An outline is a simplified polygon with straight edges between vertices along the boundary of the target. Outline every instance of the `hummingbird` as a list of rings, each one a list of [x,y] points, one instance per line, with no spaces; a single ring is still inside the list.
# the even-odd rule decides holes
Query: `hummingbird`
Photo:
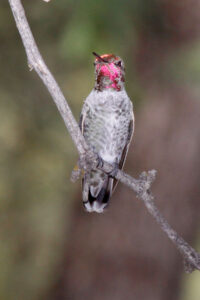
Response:
[[[134,130],[134,119],[133,106],[125,90],[125,68],[123,60],[118,55],[110,54],[99,55],[93,51],[95,58],[94,64],[95,70],[95,86],[84,102],[81,113],[79,125],[82,133],[88,145],[98,156],[101,160],[112,164],[114,168],[122,169],[123,167]],[[118,181],[110,175],[106,174],[102,171],[97,169],[85,172],[82,179],[82,192],[83,204],[87,212],[93,212],[102,213],[107,206]]]

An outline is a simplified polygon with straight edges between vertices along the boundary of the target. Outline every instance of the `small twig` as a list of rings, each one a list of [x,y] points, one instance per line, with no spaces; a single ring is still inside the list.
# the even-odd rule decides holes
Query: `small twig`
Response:
[[[106,162],[103,163],[103,166],[98,166],[98,157],[90,150],[83,137],[64,96],[54,78],[48,69],[38,49],[27,21],[23,7],[20,0],[8,0],[16,22],[17,27],[21,36],[24,45],[28,60],[28,65],[30,70],[34,69],[42,80],[52,97],[60,113],[76,147],[79,153],[80,158],[79,163],[79,168],[74,173],[73,179],[76,180],[80,174],[80,170],[96,169],[97,168],[108,174],[112,171],[113,166]],[[120,170],[117,170],[114,176],[117,179],[133,190],[137,195],[137,197],[143,201],[148,211],[154,218],[161,228],[167,235],[169,239],[173,242],[183,257],[186,272],[191,272],[196,269],[200,271],[200,254],[198,253],[174,231],[159,211],[154,202],[154,198],[151,194],[150,190],[152,183],[155,179],[156,171],[154,170],[147,172],[143,172],[138,180],[133,178],[127,174]]]

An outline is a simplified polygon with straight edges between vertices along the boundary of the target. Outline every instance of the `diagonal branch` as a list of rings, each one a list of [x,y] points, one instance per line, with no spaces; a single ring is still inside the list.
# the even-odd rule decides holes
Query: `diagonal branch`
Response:
[[[54,78],[47,67],[39,51],[33,36],[26,18],[25,13],[21,1],[9,0],[9,3],[15,19],[16,25],[21,36],[23,42],[27,57],[30,70],[34,69],[37,73],[49,91],[52,96],[54,101],[74,142],[78,150],[79,155],[83,155],[87,147],[86,143],[80,131],[77,123],[67,103],[63,94]]]
[[[78,151],[80,158],[80,166],[85,169],[91,168],[93,169],[97,168],[100,169],[106,173],[111,173],[113,170],[113,166],[104,161],[102,166],[98,166],[98,157],[90,150],[83,137],[76,121],[64,96],[54,78],[47,67],[38,49],[28,23],[25,14],[23,7],[20,0],[8,0],[19,32],[27,55],[28,63],[30,70],[34,69],[37,73],[47,88],[52,97],[54,102],[56,105]],[[155,179],[156,171],[154,170],[147,172],[143,172],[137,180],[120,170],[116,170],[113,176],[130,188],[136,193],[138,198],[142,200],[148,211],[152,215],[163,231],[167,234],[168,238],[172,241],[183,257],[185,265],[186,272],[191,272],[196,269],[200,271],[200,254],[198,253],[174,231],[159,211],[154,202],[154,198],[151,193],[150,190],[152,183]]]

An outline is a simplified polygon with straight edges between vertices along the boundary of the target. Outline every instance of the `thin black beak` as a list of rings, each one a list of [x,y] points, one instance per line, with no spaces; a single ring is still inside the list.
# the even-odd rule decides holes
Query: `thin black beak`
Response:
[[[108,63],[108,61],[107,61],[102,58],[100,58],[102,57],[95,52],[92,52],[92,54],[98,58],[100,60],[105,63]]]

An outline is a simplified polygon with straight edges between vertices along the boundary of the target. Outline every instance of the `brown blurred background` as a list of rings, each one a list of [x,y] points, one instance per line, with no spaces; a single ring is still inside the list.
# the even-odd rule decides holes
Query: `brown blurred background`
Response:
[[[101,215],[85,213],[81,201],[80,182],[72,184],[69,180],[71,170],[77,159],[76,150],[50,96],[34,71],[29,72],[24,50],[13,20],[7,1],[0,1],[0,8],[0,220],[0,300],[47,300],[110,299],[187,300],[200,300],[200,273],[184,274],[180,255],[147,212],[142,204],[129,189],[120,184],[114,194],[108,211]],[[136,129],[125,170],[137,178],[142,170],[157,169],[158,175],[153,187],[157,205],[170,223],[193,247],[200,251],[200,233],[199,229],[200,211],[200,41],[200,0],[109,0],[91,1],[53,0],[47,4],[41,0],[24,0],[23,4],[35,38],[42,54],[67,98],[77,120],[84,100],[94,85],[92,50],[98,53],[115,53],[125,60],[127,73],[126,80],[127,91],[135,107]]]

